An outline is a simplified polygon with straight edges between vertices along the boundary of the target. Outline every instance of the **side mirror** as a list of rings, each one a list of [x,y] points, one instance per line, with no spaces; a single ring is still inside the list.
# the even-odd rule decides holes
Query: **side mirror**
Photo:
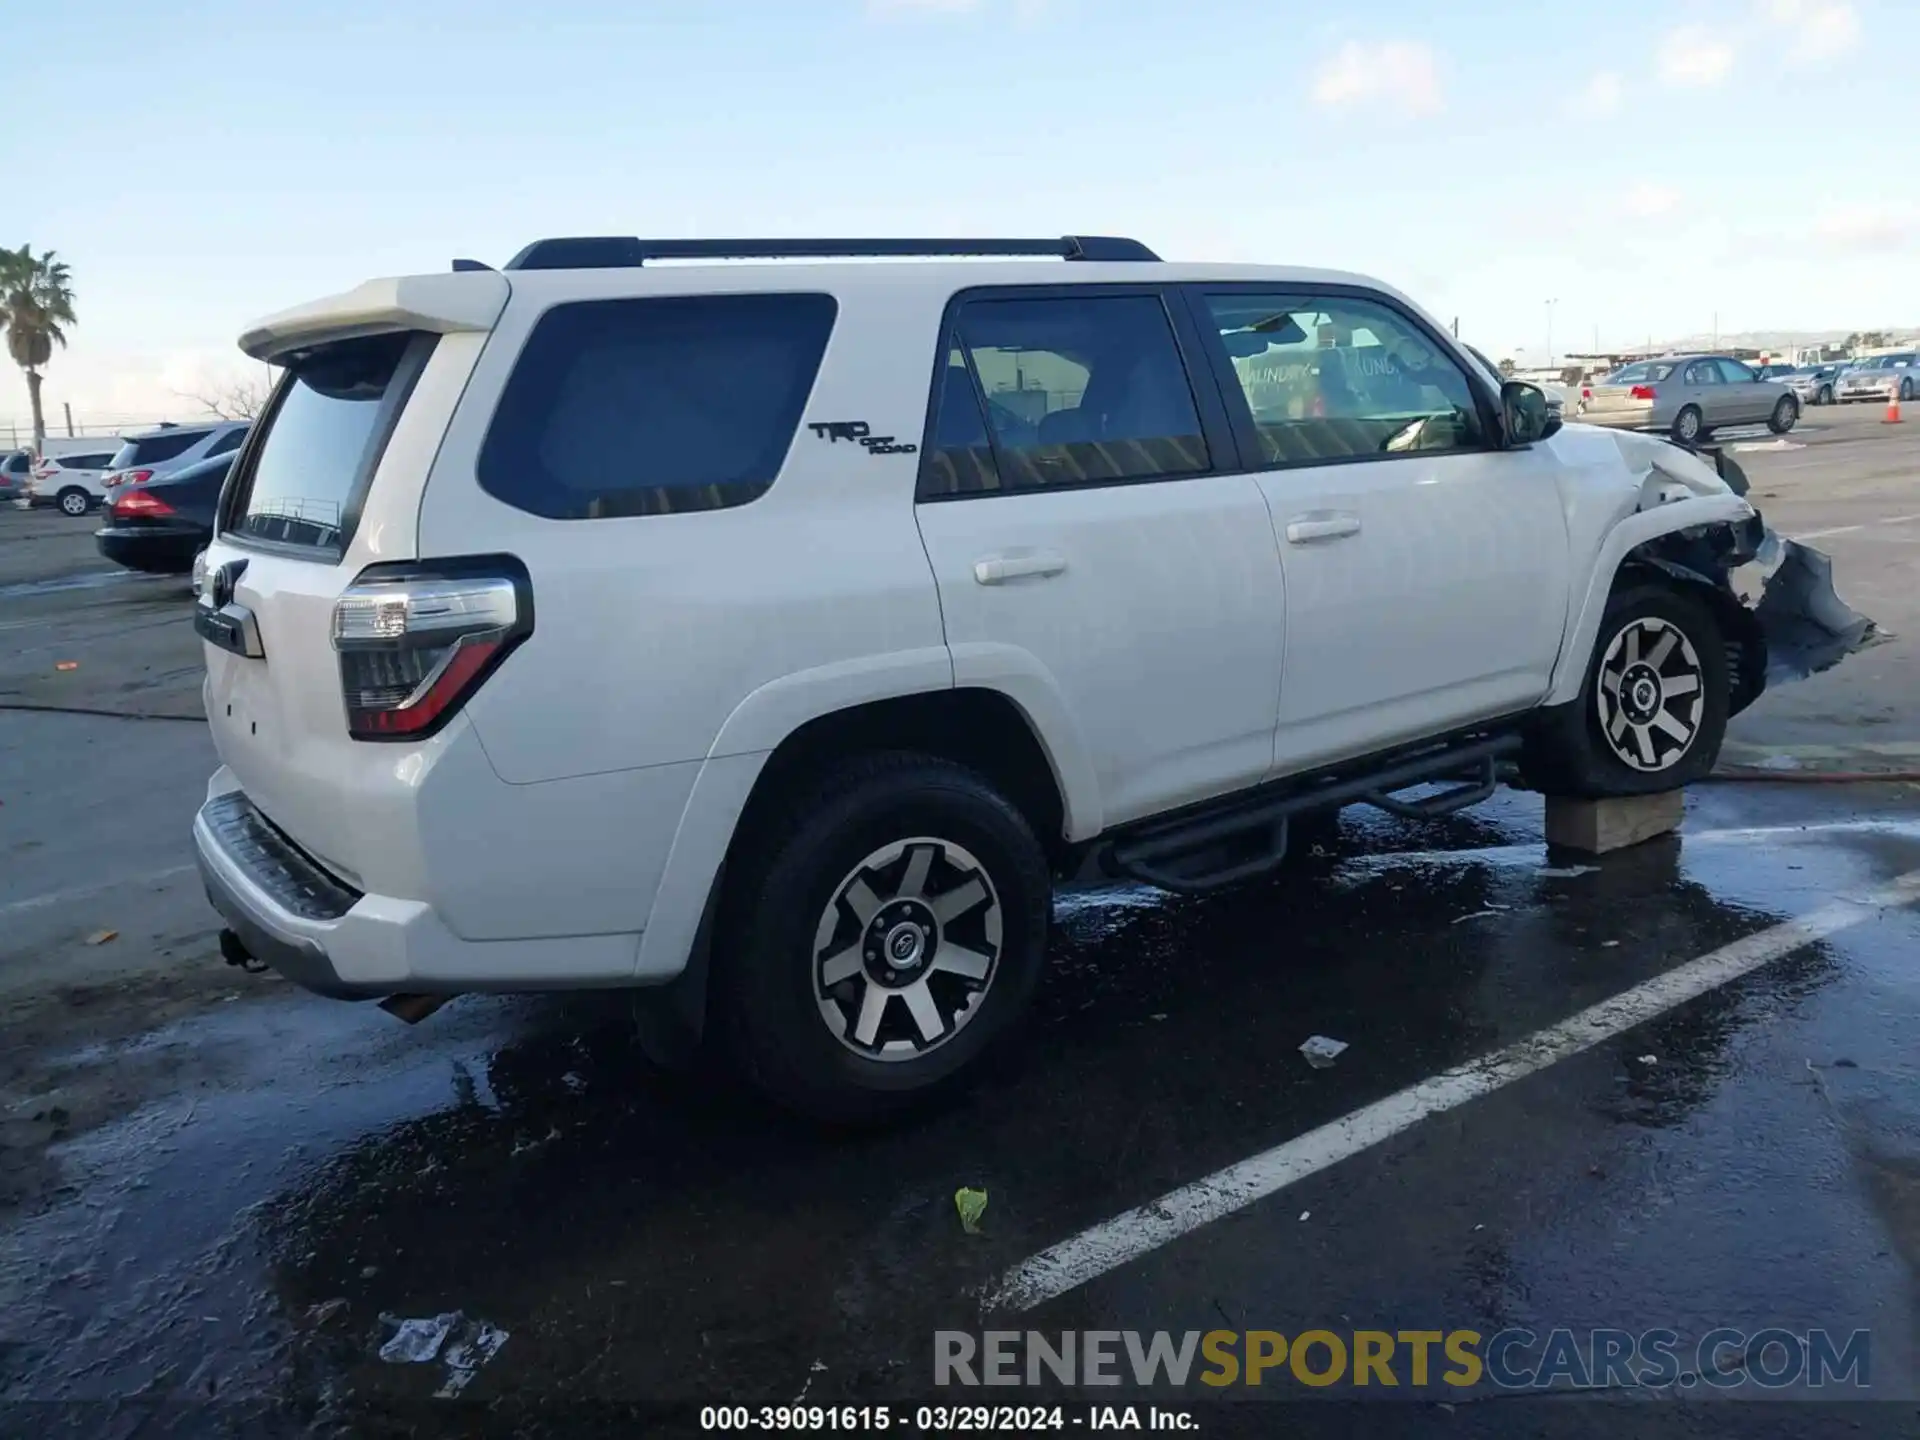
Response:
[[[1507,448],[1520,448],[1548,438],[1560,428],[1560,422],[1551,415],[1544,392],[1536,386],[1521,381],[1508,381],[1502,386],[1501,399],[1504,439]]]

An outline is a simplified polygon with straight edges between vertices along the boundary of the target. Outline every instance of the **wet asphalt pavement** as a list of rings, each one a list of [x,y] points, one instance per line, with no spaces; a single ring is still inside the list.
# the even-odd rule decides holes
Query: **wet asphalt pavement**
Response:
[[[232,1424],[256,1433],[315,1420],[363,1429],[432,1396],[447,1370],[377,1360],[395,1318],[458,1311],[511,1337],[467,1387],[468,1400],[544,1404],[926,1400],[934,1330],[981,1328],[978,1293],[1004,1268],[1095,1221],[1341,1115],[1784,918],[1920,868],[1920,826],[1909,794],[1849,789],[1844,798],[1720,787],[1694,797],[1684,840],[1652,843],[1573,877],[1544,877],[1538,800],[1511,794],[1475,817],[1419,826],[1349,814],[1328,851],[1277,882],[1198,902],[1123,890],[1063,900],[1055,963],[1035,1021],[988,1082],[944,1111],[892,1134],[842,1139],[804,1130],[709,1082],[653,1073],[634,1050],[619,1000],[462,1000],[416,1029],[262,979],[236,987],[237,999],[125,1043],[169,1082],[128,1113],[62,1146],[60,1189],[13,1225],[0,1259],[0,1395],[49,1402],[150,1395],[218,1399],[218,1406],[139,1416],[173,1434]],[[1442,1116],[1009,1323],[1043,1329],[1666,1327],[1695,1337],[1717,1326],[1870,1329],[1873,1395],[1915,1401],[1915,1263],[1920,1260],[1920,1091],[1914,1084],[1918,915],[1893,910],[1507,1089]],[[950,1197],[963,1184],[989,1192],[982,1235],[963,1234]],[[1309,1068],[1295,1048],[1316,1032],[1351,1046],[1330,1069]],[[98,1063],[83,1044],[59,1063]]]
[[[1094,1402],[1194,1409],[1204,1433],[1920,1435],[1920,906],[1882,911],[1485,1096],[1430,1116],[1228,1215],[1137,1253],[1025,1313],[982,1312],[1009,1269],[1102,1223],[1755,935],[1920,870],[1920,788],[1910,784],[1705,784],[1691,793],[1684,835],[1604,858],[1592,871],[1548,874],[1539,798],[1511,793],[1451,821],[1413,824],[1361,811],[1275,881],[1200,901],[1126,889],[1063,897],[1039,1012],[978,1088],[886,1135],[828,1136],[771,1113],[710,1075],[666,1076],[640,1058],[621,997],[462,998],[417,1027],[221,967],[184,838],[213,757],[198,711],[198,659],[177,581],[117,577],[88,556],[90,522],[0,513],[0,1434],[683,1434],[711,1404],[893,1405],[903,1434],[918,1403],[1061,1401],[1071,1430]],[[939,1392],[933,1384],[936,1330],[1045,1331],[1673,1330],[1682,1358],[1712,1329],[1870,1332],[1868,1387],[1716,1388],[1682,1382],[1601,1404],[1433,1386],[1354,1413],[1276,1371],[1261,1390]],[[1759,705],[1734,726],[1741,762],[1920,764],[1920,588],[1913,585],[1920,434],[1825,415],[1788,449],[1742,454],[1763,510],[1833,554],[1842,592],[1898,638]],[[459,1314],[432,1363],[383,1362],[400,1321]],[[979,1235],[963,1232],[953,1198],[962,1185],[988,1192]],[[1330,1068],[1309,1067],[1297,1047],[1316,1033],[1349,1045]]]

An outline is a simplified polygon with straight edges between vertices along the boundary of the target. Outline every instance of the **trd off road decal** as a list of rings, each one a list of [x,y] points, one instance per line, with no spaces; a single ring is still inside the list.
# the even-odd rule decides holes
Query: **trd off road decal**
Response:
[[[874,455],[916,453],[917,445],[910,443],[898,443],[893,436],[874,436],[867,422],[856,421],[852,422],[810,422],[807,427],[819,438],[835,443],[844,440],[855,442]]]

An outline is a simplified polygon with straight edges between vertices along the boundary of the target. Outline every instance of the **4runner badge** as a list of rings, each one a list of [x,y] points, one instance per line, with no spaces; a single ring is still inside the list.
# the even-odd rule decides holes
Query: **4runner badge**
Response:
[[[810,422],[808,428],[819,438],[835,443],[844,440],[855,442],[874,455],[916,453],[917,446],[910,443],[897,443],[893,436],[874,436],[868,422]]]

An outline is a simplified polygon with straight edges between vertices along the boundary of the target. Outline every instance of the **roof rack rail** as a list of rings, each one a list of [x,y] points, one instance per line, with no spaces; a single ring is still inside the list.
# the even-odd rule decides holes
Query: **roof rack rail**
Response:
[[[526,246],[504,267],[507,271],[636,267],[653,260],[675,260],[1017,256],[1054,257],[1076,261],[1157,261],[1160,257],[1139,241],[1121,237],[1071,235],[1054,239],[737,239],[733,240],[643,239],[635,237],[561,237],[538,240]]]

